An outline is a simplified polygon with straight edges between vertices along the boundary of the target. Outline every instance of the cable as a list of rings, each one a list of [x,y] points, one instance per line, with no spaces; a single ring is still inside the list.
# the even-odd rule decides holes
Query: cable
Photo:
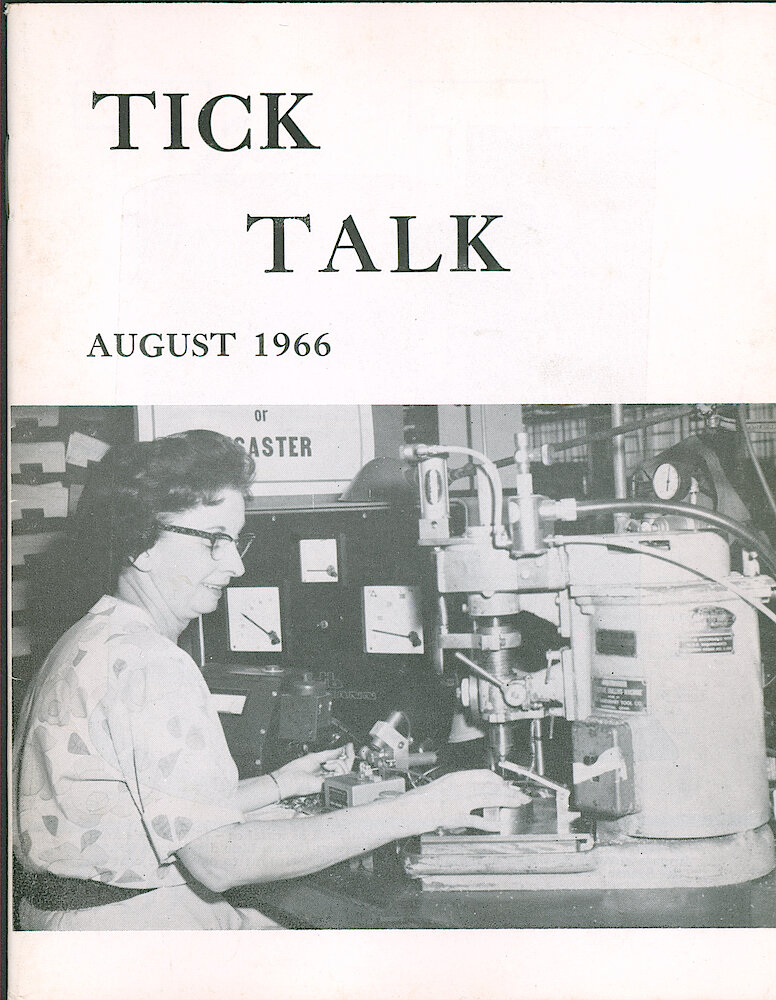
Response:
[[[776,518],[776,501],[765,476],[760,462],[755,452],[752,440],[748,430],[746,418],[747,416],[745,404],[739,404],[737,408],[739,426],[745,442],[749,457],[753,465],[774,516]]]
[[[472,449],[453,446],[445,449],[449,454],[463,454],[475,459],[475,462],[481,466],[489,481],[492,493],[492,525],[495,531],[501,525],[503,502],[503,489],[500,475],[496,466],[487,456]]]
[[[549,447],[552,452],[565,451],[583,445],[616,437],[660,423],[672,421],[694,413],[696,409],[695,405],[690,405],[662,411],[628,424],[588,433],[566,441],[550,443]],[[473,473],[472,462],[451,471],[449,477],[450,481],[470,477]],[[514,456],[509,456],[492,463],[499,469],[515,464]]]
[[[413,787],[417,787],[426,784],[430,783],[432,779],[428,776],[439,769],[441,765],[437,765],[419,775],[413,784]],[[410,779],[412,783],[412,778],[410,775]]]
[[[618,548],[664,561],[694,573],[700,577],[710,580],[718,584],[761,613],[776,625],[776,615],[760,602],[750,597],[742,590],[727,580],[651,549],[642,547],[637,544],[628,544],[624,541],[617,541],[598,539],[576,539],[572,536],[557,536],[552,539],[554,544],[571,545],[595,545],[610,548]]]
[[[776,553],[767,542],[751,531],[729,517],[693,505],[660,500],[606,500],[602,501],[580,501],[575,504],[578,514],[616,512],[639,513],[646,511],[678,515],[706,522],[735,536],[741,541],[746,543],[749,549],[757,551],[763,560],[768,563],[773,573],[776,574]]]
[[[689,405],[659,412],[631,423],[604,429],[582,435],[572,439],[550,444],[552,451],[559,451],[568,450],[586,444],[609,439],[660,423],[677,420],[696,412],[696,405]]]

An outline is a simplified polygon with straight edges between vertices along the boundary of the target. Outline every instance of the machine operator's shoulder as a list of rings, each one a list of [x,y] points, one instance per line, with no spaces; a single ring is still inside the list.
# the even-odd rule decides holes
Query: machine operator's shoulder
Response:
[[[140,609],[110,596],[103,596],[72,629],[76,633],[85,640],[90,640],[106,642],[127,635],[139,635],[154,631],[150,618]]]
[[[82,664],[85,668],[84,682],[102,693],[100,697],[106,710],[135,713],[148,710],[168,711],[171,704],[207,704],[206,692],[201,691],[204,682],[201,673],[193,660],[171,641],[153,630],[149,629],[132,633],[118,632],[111,634],[100,647],[94,647]]]
[[[137,683],[140,675],[144,677],[144,685],[148,698],[155,699],[175,695],[183,697],[205,685],[201,672],[192,658],[172,641],[153,629],[148,629],[116,633],[106,638],[104,649],[110,665],[109,675],[113,683],[120,688],[127,683]]]
[[[126,646],[147,650],[161,637],[153,629],[149,620],[137,608],[137,613],[129,606],[110,597],[104,597],[63,637],[62,644],[77,645],[86,660],[95,660],[100,662],[117,655]]]
[[[101,674],[106,670],[109,682],[120,680],[128,667],[135,671],[152,669],[161,678],[168,675],[171,684],[192,670],[199,675],[198,669],[191,658],[173,642],[159,632],[150,618],[143,610],[118,599],[105,596],[60,640],[57,659],[75,660],[73,665],[78,667],[80,673],[91,673],[94,668]]]

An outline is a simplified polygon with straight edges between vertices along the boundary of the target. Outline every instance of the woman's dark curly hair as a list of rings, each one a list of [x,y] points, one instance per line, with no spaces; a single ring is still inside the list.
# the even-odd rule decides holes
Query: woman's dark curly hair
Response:
[[[247,494],[255,472],[254,461],[241,446],[222,434],[207,430],[190,430],[150,441],[114,447],[95,468],[81,495],[70,529],[70,540],[83,573],[92,579],[94,592],[111,593],[115,588],[120,572],[140,554],[154,545],[159,535],[159,515],[181,512],[200,505],[213,504],[224,490],[231,489]]]

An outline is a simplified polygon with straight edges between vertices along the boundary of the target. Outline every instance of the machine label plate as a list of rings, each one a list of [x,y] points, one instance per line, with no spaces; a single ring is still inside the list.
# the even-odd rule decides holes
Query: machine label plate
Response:
[[[712,633],[689,636],[680,641],[680,650],[685,653],[698,654],[730,653],[734,652],[733,632],[728,633]]]
[[[624,630],[598,629],[595,634],[596,652],[602,655],[608,655],[626,657],[635,657],[637,653],[636,631]]]
[[[734,639],[732,627],[736,617],[729,609],[713,605],[697,606],[692,612],[690,630],[680,640],[679,647],[682,652],[692,654],[734,653]]]
[[[613,678],[593,678],[593,699],[595,707],[602,710],[628,712],[644,712],[647,708],[647,694],[646,681],[611,677]]]

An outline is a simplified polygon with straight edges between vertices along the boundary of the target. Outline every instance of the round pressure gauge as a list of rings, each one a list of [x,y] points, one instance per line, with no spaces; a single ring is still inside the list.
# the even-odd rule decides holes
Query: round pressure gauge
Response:
[[[678,468],[672,462],[663,462],[656,470],[652,477],[652,486],[657,498],[664,500],[673,500],[683,496],[686,491],[683,484],[683,478]]]

